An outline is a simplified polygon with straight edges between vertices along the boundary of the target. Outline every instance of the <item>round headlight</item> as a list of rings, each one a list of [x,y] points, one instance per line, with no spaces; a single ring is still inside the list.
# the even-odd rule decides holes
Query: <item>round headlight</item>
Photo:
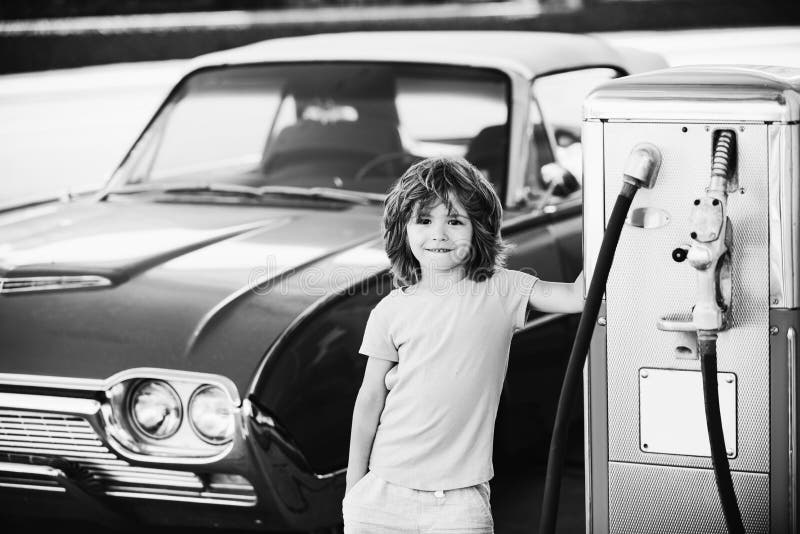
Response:
[[[131,418],[137,430],[146,436],[155,439],[163,439],[173,436],[179,428],[182,420],[182,410],[180,398],[173,388],[166,382],[154,380],[145,380],[137,385],[130,395],[130,405]]]
[[[234,429],[234,420],[233,407],[230,399],[226,393],[219,387],[207,384],[199,387],[193,394],[188,406],[189,420],[192,427],[199,436],[206,441],[213,444],[219,444],[229,441],[232,437]]]

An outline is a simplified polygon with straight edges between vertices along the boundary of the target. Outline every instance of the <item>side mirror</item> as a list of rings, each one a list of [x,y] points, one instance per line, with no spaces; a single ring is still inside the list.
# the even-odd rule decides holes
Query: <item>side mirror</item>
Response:
[[[548,189],[554,195],[563,197],[580,189],[580,183],[574,175],[567,169],[558,163],[553,162],[546,164],[541,167],[541,172],[542,178]]]

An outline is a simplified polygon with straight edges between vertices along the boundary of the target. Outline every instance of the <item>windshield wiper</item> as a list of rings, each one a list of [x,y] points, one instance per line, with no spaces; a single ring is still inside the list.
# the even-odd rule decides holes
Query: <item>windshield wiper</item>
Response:
[[[104,200],[109,194],[130,194],[150,192],[172,194],[220,194],[246,196],[252,198],[260,198],[271,195],[304,197],[305,198],[318,198],[364,204],[382,204],[385,196],[380,194],[324,187],[315,187],[309,188],[294,186],[267,185],[259,187],[231,184],[208,183],[210,184],[191,184],[167,187],[161,186],[134,186],[108,191],[100,200]]]
[[[283,186],[267,185],[255,188],[259,195],[267,195],[272,194],[311,197],[330,199],[335,199],[357,203],[370,204],[382,204],[385,199],[385,195],[377,193],[373,193],[327,187],[314,187],[308,188],[293,186]]]

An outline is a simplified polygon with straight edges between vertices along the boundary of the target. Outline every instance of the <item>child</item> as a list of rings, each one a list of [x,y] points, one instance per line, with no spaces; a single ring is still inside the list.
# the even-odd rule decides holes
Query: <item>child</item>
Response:
[[[354,409],[343,514],[346,534],[465,532],[493,533],[488,481],[493,477],[492,454],[494,424],[505,375],[512,333],[524,325],[527,305],[546,312],[578,313],[583,307],[583,276],[571,284],[544,282],[529,274],[503,269],[506,246],[500,237],[502,206],[490,183],[467,160],[435,157],[412,165],[395,184],[386,199],[383,221],[386,248],[398,287],[381,300],[371,312],[359,352],[369,357]]]

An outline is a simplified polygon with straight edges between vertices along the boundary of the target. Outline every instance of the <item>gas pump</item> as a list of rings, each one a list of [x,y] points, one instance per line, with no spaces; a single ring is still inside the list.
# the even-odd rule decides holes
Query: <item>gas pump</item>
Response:
[[[651,179],[632,197],[605,288],[605,302],[599,302],[584,375],[585,403],[587,533],[795,533],[797,529],[797,392],[798,370],[796,339],[800,316],[800,70],[771,67],[728,67],[674,68],[616,80],[596,90],[586,101],[583,135],[584,159],[584,268],[588,276],[602,259],[601,246],[617,193],[629,184],[637,162],[648,162]]]

